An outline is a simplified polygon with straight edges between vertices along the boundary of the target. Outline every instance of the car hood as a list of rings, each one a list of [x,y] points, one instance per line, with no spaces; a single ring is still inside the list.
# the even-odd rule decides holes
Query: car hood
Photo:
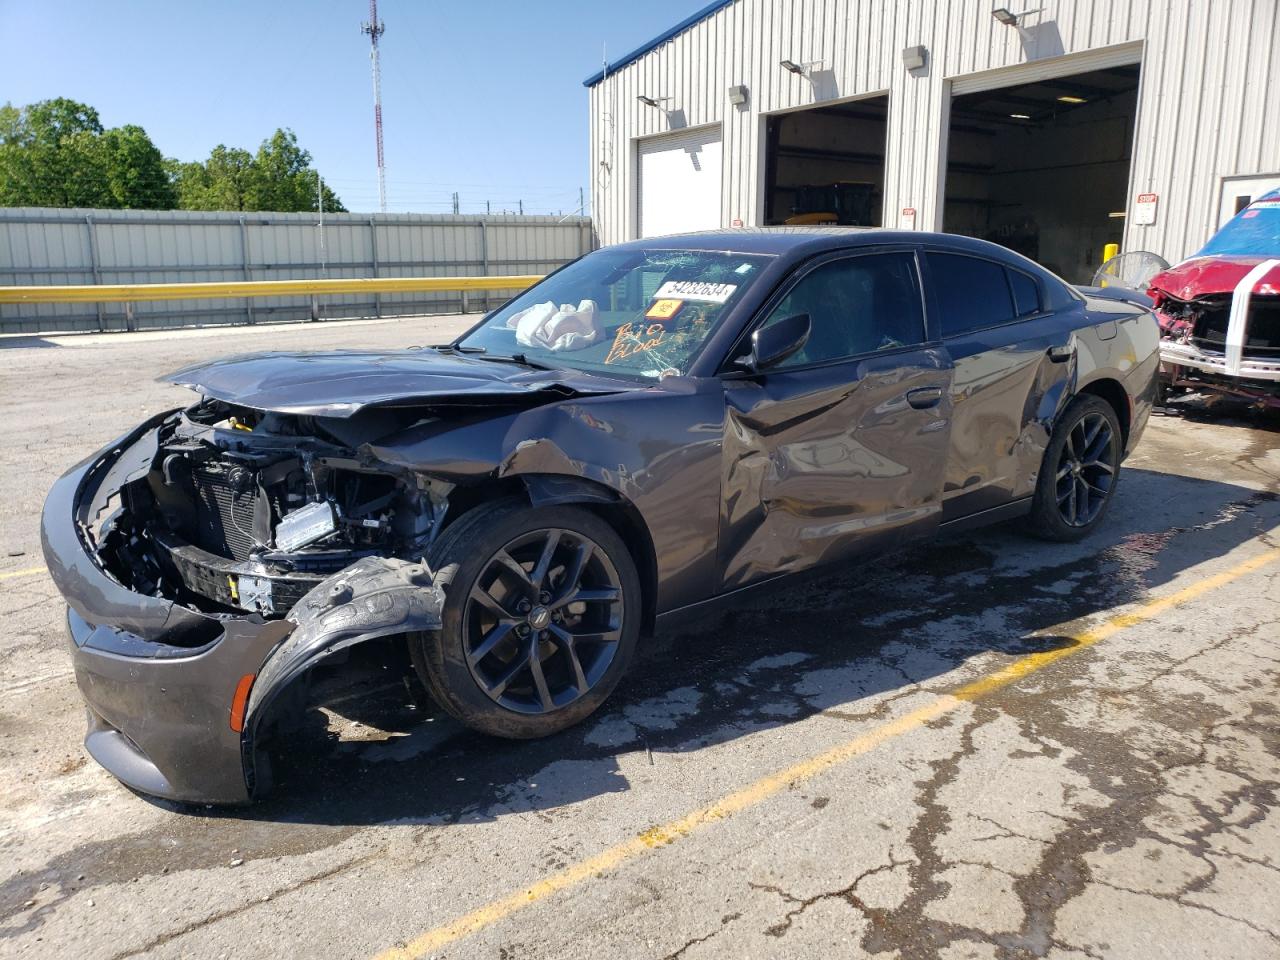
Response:
[[[232,357],[190,365],[166,376],[162,380],[191,388],[208,397],[259,410],[294,414],[346,418],[369,406],[470,405],[539,403],[551,399],[622,392],[641,386],[634,382],[565,369],[542,371],[520,365],[425,349],[411,349],[384,353],[349,351],[263,353]]]
[[[1192,258],[1153,277],[1148,286],[1180,300],[1192,300],[1203,296],[1232,293],[1239,282],[1255,267],[1269,258],[1260,256],[1210,256]],[[1280,294],[1280,265],[1276,265],[1255,283],[1254,292],[1264,294]]]

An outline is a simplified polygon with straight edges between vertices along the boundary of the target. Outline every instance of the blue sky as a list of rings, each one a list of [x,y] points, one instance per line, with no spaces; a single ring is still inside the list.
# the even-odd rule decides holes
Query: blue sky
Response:
[[[253,149],[278,126],[292,127],[326,179],[352,211],[377,209],[369,45],[359,28],[369,15],[365,0],[0,0],[0,100],[19,104],[63,95],[97,107],[106,126],[134,123],[143,126],[165,155],[185,160],[204,158],[217,143]],[[589,187],[586,90],[581,81],[599,69],[604,44],[613,60],[704,6],[706,0],[473,0],[380,0],[385,146],[390,211],[448,212],[451,192],[460,192],[463,212],[483,211],[487,199],[499,210],[524,199],[526,212],[570,212],[578,205],[578,187]]]

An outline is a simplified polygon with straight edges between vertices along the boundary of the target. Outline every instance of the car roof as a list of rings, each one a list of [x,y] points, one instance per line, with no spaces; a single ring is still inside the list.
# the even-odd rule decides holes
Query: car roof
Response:
[[[610,248],[617,250],[707,250],[779,256],[807,256],[826,251],[898,243],[927,244],[1011,261],[1010,251],[1001,246],[974,238],[953,234],[869,227],[776,226],[772,227],[741,227],[670,235],[626,242]]]

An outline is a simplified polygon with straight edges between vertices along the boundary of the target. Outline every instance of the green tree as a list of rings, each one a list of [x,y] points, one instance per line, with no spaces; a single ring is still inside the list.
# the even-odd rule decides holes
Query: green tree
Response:
[[[130,125],[105,130],[95,109],[64,97],[17,108],[7,103],[0,108],[0,206],[28,206],[255,211],[317,211],[320,182],[309,152],[301,148],[293,131],[281,128],[261,144],[255,156],[245,149],[217,145],[203,163],[165,159],[142,127]],[[323,187],[323,209],[340,213],[346,209],[330,188]]]
[[[255,156],[242,149],[218,145],[204,162],[187,163],[169,162],[169,173],[176,185],[179,204],[182,209],[293,212],[318,210],[319,173],[311,167],[311,154],[299,147],[295,133],[286,129],[278,129],[271,137],[263,141]],[[327,185],[324,189],[324,210],[331,212],[344,212],[346,208]]]
[[[178,205],[178,193],[170,179],[163,156],[141,127],[133,124],[105,131],[103,138],[109,187],[117,207],[139,209],[175,209]]]
[[[194,210],[221,210],[242,211],[262,209],[256,205],[256,185],[253,156],[248,151],[219,144],[212,151],[207,161],[176,164],[174,172],[180,208]]]
[[[6,103],[0,123],[0,204],[43,206],[114,206],[107,178],[106,156],[101,139],[103,131],[97,110],[64,97],[34,104],[20,110]]]
[[[16,108],[9,104],[0,109],[0,205],[172,209],[177,201],[160,153],[142,128],[132,125],[105,130],[95,109],[63,97]]]
[[[296,135],[289,129],[277,129],[273,135],[261,144],[253,162],[253,209],[279,211],[318,211],[319,174],[311,166],[311,154],[298,146]],[[345,208],[329,188],[324,186],[324,210],[334,212],[345,212]]]

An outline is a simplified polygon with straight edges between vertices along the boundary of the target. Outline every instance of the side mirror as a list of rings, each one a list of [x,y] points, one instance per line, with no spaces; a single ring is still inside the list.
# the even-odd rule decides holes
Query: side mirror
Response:
[[[810,337],[812,326],[810,316],[806,313],[789,316],[754,331],[751,337],[751,353],[746,365],[753,372],[760,372],[783,361],[804,347]]]

